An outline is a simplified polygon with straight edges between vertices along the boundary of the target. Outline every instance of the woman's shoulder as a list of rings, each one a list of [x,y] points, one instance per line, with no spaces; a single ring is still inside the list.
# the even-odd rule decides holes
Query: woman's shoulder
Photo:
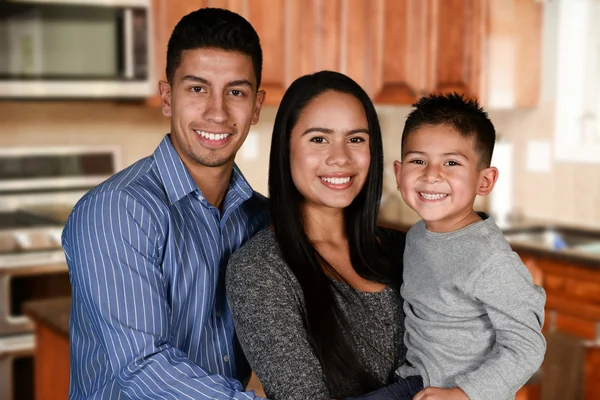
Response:
[[[267,275],[271,275],[288,276],[291,272],[285,261],[279,245],[274,231],[268,228],[265,228],[257,233],[232,254],[228,262],[227,271],[228,276],[238,275],[251,276],[259,279]]]

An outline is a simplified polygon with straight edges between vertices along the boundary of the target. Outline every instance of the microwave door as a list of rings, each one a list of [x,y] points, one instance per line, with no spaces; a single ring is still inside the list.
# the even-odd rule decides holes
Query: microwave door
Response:
[[[149,0],[110,1],[92,0],[81,1],[71,0],[54,1],[10,0],[0,3],[0,98],[30,98],[42,97],[71,98],[137,98],[142,99],[154,95],[155,89],[151,75],[151,43],[149,39],[151,30]]]

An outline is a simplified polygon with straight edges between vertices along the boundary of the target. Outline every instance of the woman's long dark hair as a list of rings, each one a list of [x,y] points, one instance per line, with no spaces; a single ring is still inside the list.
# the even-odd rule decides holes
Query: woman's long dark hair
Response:
[[[290,139],[291,133],[305,107],[314,99],[325,92],[332,91],[352,95],[362,103],[367,117],[370,140],[370,165],[367,179],[360,193],[344,211],[346,232],[349,243],[351,263],[356,272],[365,279],[397,287],[398,281],[398,272],[385,257],[376,236],[376,222],[381,198],[383,175],[383,153],[381,133],[377,115],[372,102],[364,90],[352,79],[340,73],[329,71],[323,71],[301,77],[294,81],[284,95],[275,119],[270,155],[269,180],[269,191],[272,223],[285,260],[297,278],[303,290],[307,316],[305,321],[310,341],[318,357],[328,382],[337,387],[349,381],[357,382],[365,393],[375,388],[377,384],[371,372],[364,366],[356,352],[345,337],[343,332],[346,322],[334,300],[334,287],[328,275],[339,276],[317,251],[306,234],[301,213],[302,196],[293,183],[290,165]]]

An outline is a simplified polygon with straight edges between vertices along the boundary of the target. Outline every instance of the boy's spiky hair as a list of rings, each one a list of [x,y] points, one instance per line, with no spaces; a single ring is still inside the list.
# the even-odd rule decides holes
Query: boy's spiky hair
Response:
[[[477,100],[455,92],[446,94],[439,94],[435,93],[422,97],[413,105],[414,109],[409,113],[404,127],[402,139],[402,154],[404,154],[404,149],[407,138],[412,132],[425,125],[449,125],[464,137],[473,137],[475,141],[475,149],[479,156],[479,169],[490,167],[496,136],[495,129],[487,113],[479,104]]]

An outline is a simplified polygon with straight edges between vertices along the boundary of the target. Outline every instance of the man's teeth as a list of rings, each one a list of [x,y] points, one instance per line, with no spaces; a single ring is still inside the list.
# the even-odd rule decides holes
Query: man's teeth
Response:
[[[230,135],[225,133],[223,134],[215,134],[196,130],[194,131],[203,137],[208,139],[211,140],[217,141],[222,140],[229,136]]]
[[[321,177],[322,180],[328,183],[333,184],[344,184],[348,183],[351,179],[350,177],[338,178],[333,178]]]
[[[428,200],[437,200],[443,198],[447,196],[447,194],[429,194],[421,192],[420,191],[420,195],[424,198]]]

